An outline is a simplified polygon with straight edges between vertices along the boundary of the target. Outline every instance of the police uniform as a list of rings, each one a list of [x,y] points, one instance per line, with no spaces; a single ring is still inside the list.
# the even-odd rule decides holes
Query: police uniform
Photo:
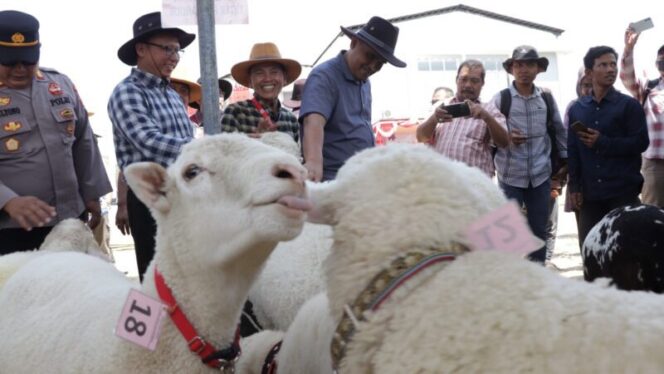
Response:
[[[63,219],[79,217],[86,211],[85,202],[98,200],[102,196],[112,191],[96,142],[89,124],[87,113],[71,81],[65,76],[52,69],[40,68],[35,73],[32,83],[21,89],[10,88],[0,81],[0,208],[16,196],[34,196],[55,208],[57,216],[47,224],[54,225]],[[0,239],[21,227],[4,210],[0,210]],[[4,245],[0,242],[0,253]]]

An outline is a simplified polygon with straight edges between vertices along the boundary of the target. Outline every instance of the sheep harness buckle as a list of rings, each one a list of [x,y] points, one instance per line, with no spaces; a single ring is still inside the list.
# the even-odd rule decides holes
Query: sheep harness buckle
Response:
[[[456,254],[468,252],[468,248],[458,243],[451,243],[444,253],[440,250],[431,250],[424,252],[417,251],[409,252],[394,259],[388,266],[375,275],[363,291],[359,294],[351,305],[345,305],[343,315],[335,331],[331,344],[331,353],[333,372],[338,372],[340,364],[345,356],[347,347],[356,332],[360,322],[366,322],[366,312],[370,311],[375,312],[392,294],[397,288],[424,270],[435,264],[447,265],[456,258]]]
[[[162,275],[155,266],[154,276],[156,289],[160,299],[166,304],[168,312],[172,321],[187,342],[188,349],[199,356],[204,364],[212,368],[218,369],[224,373],[235,373],[235,364],[241,355],[240,340],[240,331],[239,326],[235,332],[233,341],[226,349],[218,350],[197,333],[195,329],[184,313],[179,307],[170,289],[166,284]]]

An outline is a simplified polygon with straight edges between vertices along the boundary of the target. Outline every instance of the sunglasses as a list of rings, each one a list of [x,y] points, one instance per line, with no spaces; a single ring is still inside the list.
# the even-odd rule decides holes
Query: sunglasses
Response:
[[[0,62],[0,65],[7,67],[14,67],[20,64],[21,65],[28,67],[29,67],[33,66],[37,64],[37,62],[34,62],[17,60],[17,61]]]

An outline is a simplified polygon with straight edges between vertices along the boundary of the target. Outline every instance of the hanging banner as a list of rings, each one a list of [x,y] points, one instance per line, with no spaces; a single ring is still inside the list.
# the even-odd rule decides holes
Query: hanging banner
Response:
[[[196,0],[162,0],[162,25],[167,26],[197,25]],[[249,24],[248,9],[248,0],[214,0],[215,14],[215,24]]]

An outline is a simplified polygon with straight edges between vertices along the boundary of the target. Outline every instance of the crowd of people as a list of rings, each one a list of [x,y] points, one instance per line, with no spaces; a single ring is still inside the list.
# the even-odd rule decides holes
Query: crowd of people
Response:
[[[621,60],[610,46],[591,47],[585,55],[577,86],[577,96],[562,113],[552,94],[535,83],[538,74],[546,71],[550,62],[529,45],[517,46],[502,66],[513,78],[512,84],[485,102],[478,101],[486,79],[483,63],[472,59],[461,62],[456,75],[456,92],[439,86],[432,98],[433,113],[417,127],[417,141],[428,143],[441,154],[477,168],[496,181],[507,197],[516,200],[523,208],[532,232],[547,244],[529,255],[531,260],[542,264],[551,255],[555,241],[558,197],[567,183],[566,210],[576,212],[580,245],[590,229],[611,209],[638,201],[664,208],[664,46],[657,51],[656,63],[661,77],[646,82],[635,77],[633,53],[639,34],[629,27],[625,34],[625,48]],[[112,190],[86,112],[72,82],[62,73],[40,66],[39,22],[32,15],[17,11],[0,11],[0,254],[36,248],[56,222],[76,216],[94,228],[98,223],[101,210],[98,200]],[[400,29],[383,18],[373,17],[357,32],[341,26],[341,32],[350,39],[349,48],[314,68],[305,79],[299,79],[303,68],[298,61],[283,57],[276,43],[254,43],[248,59],[234,64],[230,74],[237,83],[253,90],[250,99],[227,104],[233,88],[230,82],[219,78],[222,132],[243,132],[255,138],[268,131],[285,132],[301,145],[303,162],[311,182],[332,180],[346,160],[359,151],[376,145],[371,123],[372,93],[370,80],[386,63],[402,69],[407,63],[394,56]],[[134,162],[149,161],[168,166],[177,158],[182,146],[201,134],[201,88],[199,83],[171,76],[180,61],[182,51],[197,37],[178,28],[162,26],[160,11],[140,16],[133,24],[133,37],[117,49],[118,60],[131,67],[129,75],[117,84],[108,102],[117,162],[121,170]],[[140,279],[154,255],[156,224],[147,207],[136,198],[119,173],[116,224],[122,233],[133,236]],[[620,69],[620,77],[632,96],[619,93],[614,87]],[[292,99],[281,101],[282,89],[295,82]]]

